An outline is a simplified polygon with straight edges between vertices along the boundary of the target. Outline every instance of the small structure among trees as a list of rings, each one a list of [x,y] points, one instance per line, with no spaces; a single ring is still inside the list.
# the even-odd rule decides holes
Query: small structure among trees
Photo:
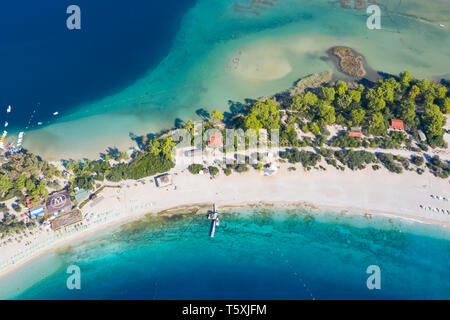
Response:
[[[405,130],[404,127],[403,121],[399,119],[391,119],[391,123],[389,127],[389,129],[401,130],[403,131]]]
[[[361,128],[359,127],[354,127],[350,128],[350,129],[348,133],[349,137],[356,137],[361,138],[362,136]]]

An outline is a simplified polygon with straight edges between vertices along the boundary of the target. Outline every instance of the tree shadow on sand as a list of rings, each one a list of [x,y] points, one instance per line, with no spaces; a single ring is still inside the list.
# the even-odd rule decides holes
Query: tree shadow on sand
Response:
[[[202,108],[195,110],[195,114],[200,117],[204,119],[203,120],[209,119],[210,118],[210,114],[209,113],[206,109]]]
[[[176,129],[180,129],[184,127],[185,123],[185,121],[181,120],[183,119],[177,118],[174,121],[174,126]]]
[[[140,147],[138,148],[144,149],[147,144],[150,140],[154,139],[170,132],[174,128],[168,128],[170,129],[161,130],[160,132],[152,133],[148,133],[144,135],[139,136],[131,132],[129,134],[130,139],[135,142]]]

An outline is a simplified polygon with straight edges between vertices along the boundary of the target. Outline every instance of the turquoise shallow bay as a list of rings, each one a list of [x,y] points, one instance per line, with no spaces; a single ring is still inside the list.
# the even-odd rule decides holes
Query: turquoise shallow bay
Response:
[[[190,214],[170,218],[146,217],[138,221],[106,232],[80,245],[32,263],[27,270],[20,270],[9,279],[19,290],[14,293],[10,290],[8,297],[18,299],[313,299],[450,299],[450,233],[437,227],[405,221],[382,218],[367,219],[362,216],[331,213],[315,214],[301,210],[271,209],[246,209],[224,214],[214,240],[208,237],[209,223],[203,216]],[[70,291],[66,287],[66,267],[72,264],[79,265],[82,276],[82,289]],[[381,269],[381,290],[368,290],[366,268],[370,265],[378,265]],[[19,285],[27,277],[43,278],[26,290]]]
[[[176,119],[186,120],[196,118],[195,111],[201,108],[211,111],[215,109],[228,110],[231,102],[242,102],[246,99],[270,95],[290,87],[295,80],[313,73],[334,70],[337,76],[341,76],[331,61],[323,59],[328,48],[335,45],[344,45],[352,47],[363,55],[371,68],[395,75],[408,68],[418,77],[449,77],[449,51],[444,49],[450,47],[449,28],[440,28],[438,24],[450,25],[448,20],[450,9],[446,0],[427,1],[426,6],[419,0],[399,1],[379,0],[382,7],[382,30],[371,31],[366,28],[367,14],[363,11],[342,9],[339,4],[325,0],[280,0],[272,6],[262,6],[257,15],[235,11],[235,5],[252,3],[246,0],[198,0],[193,8],[189,9],[180,22],[178,31],[169,52],[162,61],[128,86],[91,102],[81,104],[70,113],[61,115],[59,119],[42,128],[29,132],[24,142],[24,146],[48,158],[69,158],[96,157],[108,147],[115,146],[122,149],[134,144],[129,136],[149,134],[173,126]]]

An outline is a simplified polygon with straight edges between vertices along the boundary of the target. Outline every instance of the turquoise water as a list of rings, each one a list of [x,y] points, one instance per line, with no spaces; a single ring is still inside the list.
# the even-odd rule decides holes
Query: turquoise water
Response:
[[[9,296],[4,292],[0,296],[18,299],[450,299],[450,232],[432,226],[385,218],[366,219],[362,216],[333,213],[317,214],[301,210],[271,209],[247,209],[223,214],[214,239],[208,238],[209,222],[203,215],[190,214],[168,218],[149,216],[139,221],[111,230],[57,254],[32,263],[28,268],[10,276],[8,281]],[[81,272],[81,290],[67,290],[65,269],[72,264],[79,265]],[[366,270],[369,265],[379,265],[381,272],[381,290],[368,290],[366,284],[367,277]],[[39,282],[23,287],[27,277],[37,277]]]
[[[340,76],[330,60],[323,59],[328,48],[335,45],[344,45],[352,47],[365,56],[368,63],[373,69],[395,74],[408,68],[418,77],[431,76],[442,77],[449,73],[449,52],[443,48],[450,47],[449,22],[450,9],[446,0],[427,1],[426,7],[421,1],[380,1],[386,5],[382,10],[382,30],[371,31],[366,28],[367,16],[364,11],[346,10],[340,7],[339,3],[326,0],[282,0],[273,2],[273,6],[261,5],[257,8],[259,14],[236,11],[235,4],[250,5],[251,0],[200,0],[183,15],[174,39],[166,56],[155,67],[151,67],[132,83],[94,100],[81,103],[44,128],[29,131],[23,145],[45,157],[95,157],[107,148],[113,146],[125,148],[133,144],[129,136],[153,133],[173,125],[176,119],[187,120],[196,117],[195,111],[201,108],[211,111],[215,109],[228,110],[233,103],[275,93],[291,86],[298,78],[332,69]],[[143,36],[142,41],[147,41],[158,48],[159,44]],[[440,23],[446,24],[447,28],[439,28]]]

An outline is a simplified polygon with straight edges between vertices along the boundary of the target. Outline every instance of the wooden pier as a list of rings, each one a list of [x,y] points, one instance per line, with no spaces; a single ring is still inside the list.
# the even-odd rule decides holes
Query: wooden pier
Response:
[[[213,205],[213,210],[208,215],[208,219],[212,220],[210,232],[210,237],[214,237],[215,233],[216,226],[219,226],[220,220],[219,221],[219,216],[217,211],[215,203]]]

